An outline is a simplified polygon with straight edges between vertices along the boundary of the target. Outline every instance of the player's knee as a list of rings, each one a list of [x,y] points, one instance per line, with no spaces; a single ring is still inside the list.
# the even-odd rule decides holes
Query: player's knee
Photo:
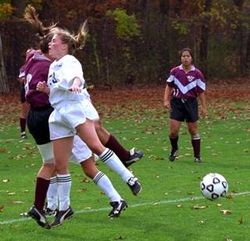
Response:
[[[68,163],[67,162],[65,163],[59,163],[61,162],[57,163],[56,161],[55,169],[57,174],[67,174],[68,172]]]
[[[94,122],[95,126],[95,128],[97,132],[102,130],[102,124],[100,120],[98,120]]]
[[[191,136],[193,141],[194,140],[199,140],[200,138],[200,137],[199,133],[195,133],[197,134],[192,134]]]
[[[178,136],[178,131],[176,130],[170,130],[169,135],[170,138],[177,138]]]
[[[45,144],[39,145],[37,145],[38,148],[43,161],[43,163],[54,163],[54,159],[53,150],[52,143],[50,142]]]

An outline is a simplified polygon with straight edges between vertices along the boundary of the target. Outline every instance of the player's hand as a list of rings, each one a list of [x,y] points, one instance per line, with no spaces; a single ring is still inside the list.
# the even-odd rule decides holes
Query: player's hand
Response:
[[[164,100],[164,104],[163,102],[164,107],[168,110],[170,110],[170,101],[168,100]]]
[[[46,82],[44,81],[40,82],[42,81],[38,82],[37,87],[36,85],[36,90],[41,92],[49,94],[47,93],[49,93],[49,89]]]
[[[208,115],[207,108],[201,107],[200,113],[201,111],[201,115],[203,118],[207,118]]]
[[[82,89],[83,88],[80,88],[78,84],[74,84],[68,89],[71,91],[75,93],[80,93]]]

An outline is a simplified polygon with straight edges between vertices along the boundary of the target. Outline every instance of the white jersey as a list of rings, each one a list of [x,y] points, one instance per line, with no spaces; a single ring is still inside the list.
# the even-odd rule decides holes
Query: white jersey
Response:
[[[90,97],[87,91],[84,87],[85,83],[81,64],[74,56],[70,55],[66,55],[58,60],[56,60],[50,65],[48,77],[48,86],[50,89],[49,101],[54,108],[59,108],[64,105],[65,102],[78,101],[83,100]],[[80,93],[74,93],[69,90],[73,83],[74,78],[78,77],[82,82],[81,86],[82,90]]]
[[[73,136],[76,134],[76,127],[84,123],[86,119],[93,120],[98,120],[99,116],[96,110],[92,104],[90,98],[90,96],[87,91],[84,87],[85,81],[83,77],[83,73],[82,68],[80,63],[74,56],[70,55],[66,55],[58,61],[55,61],[50,65],[48,81],[48,85],[50,89],[50,94],[49,98],[50,102],[54,109],[49,118],[50,138],[52,140]],[[68,89],[72,86],[74,78],[78,77],[82,82],[82,91],[79,93],[72,92]]]

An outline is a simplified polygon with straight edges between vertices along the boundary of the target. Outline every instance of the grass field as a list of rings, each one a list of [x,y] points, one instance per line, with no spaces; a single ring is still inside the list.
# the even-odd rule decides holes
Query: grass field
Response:
[[[193,162],[190,138],[184,124],[181,130],[179,143],[180,149],[180,157],[173,163],[168,161],[169,145],[167,134],[167,115],[161,106],[161,96],[154,96],[155,92],[138,97],[134,92],[134,98],[127,97],[127,101],[120,100],[119,95],[111,96],[109,92],[100,94],[100,100],[104,94],[110,98],[102,103],[97,97],[97,93],[93,94],[100,112],[104,113],[104,125],[126,146],[141,149],[145,152],[145,157],[139,162],[131,167],[132,171],[138,176],[143,186],[143,190],[138,197],[133,196],[128,188],[116,174],[107,169],[103,163],[98,163],[98,167],[108,175],[119,192],[128,201],[129,207],[118,219],[109,220],[107,216],[110,209],[108,200],[92,182],[85,178],[78,165],[71,164],[70,168],[73,180],[71,198],[72,206],[75,211],[75,216],[56,229],[46,230],[39,227],[33,220],[19,215],[27,211],[32,204],[34,193],[34,182],[36,173],[41,163],[39,156],[31,136],[26,141],[20,141],[16,122],[17,118],[16,105],[11,106],[6,110],[1,110],[0,118],[5,124],[0,127],[0,241],[72,240],[76,241],[84,240],[89,241],[93,240],[110,241],[120,240],[133,241],[222,241],[250,241],[250,116],[249,99],[215,98],[212,92],[213,101],[208,98],[209,108],[209,117],[200,121],[200,132],[202,139],[202,155],[204,162],[199,164]],[[203,198],[199,188],[199,184],[202,177],[209,172],[217,172],[225,176],[229,184],[229,192],[227,197],[212,201]]]

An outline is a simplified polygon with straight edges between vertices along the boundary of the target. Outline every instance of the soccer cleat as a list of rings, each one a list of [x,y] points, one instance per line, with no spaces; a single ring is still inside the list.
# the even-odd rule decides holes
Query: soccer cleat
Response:
[[[142,189],[141,185],[136,177],[131,177],[128,181],[127,183],[131,190],[134,195],[136,195],[142,191]]]
[[[110,202],[110,204],[113,208],[110,212],[108,216],[111,218],[115,218],[120,216],[121,212],[124,210],[128,207],[127,202],[124,200],[120,200],[120,202],[116,201],[112,202]]]
[[[74,213],[72,208],[70,206],[67,210],[59,211],[56,213],[55,219],[51,225],[51,227],[56,227],[62,224],[64,220],[72,218],[72,217]]]
[[[169,161],[173,162],[176,158],[178,155],[178,151],[176,150],[172,150],[169,156]]]
[[[43,212],[38,210],[38,209],[34,207],[36,206],[32,206],[30,210],[29,210],[27,214],[36,221],[38,225],[44,228],[49,229],[50,229],[50,226],[46,218],[46,217]]]
[[[27,139],[27,136],[25,132],[21,132],[20,139]]]
[[[58,211],[58,209],[56,209],[54,210],[47,207],[45,207],[44,210],[44,214],[50,216],[56,216],[56,215]]]
[[[129,159],[125,161],[124,165],[127,167],[128,167],[139,160],[144,156],[144,153],[142,151],[138,150],[137,150],[134,148],[133,147],[130,151],[130,157]]]
[[[203,162],[201,161],[203,160],[199,157],[195,157],[194,160],[194,162],[199,163]]]

